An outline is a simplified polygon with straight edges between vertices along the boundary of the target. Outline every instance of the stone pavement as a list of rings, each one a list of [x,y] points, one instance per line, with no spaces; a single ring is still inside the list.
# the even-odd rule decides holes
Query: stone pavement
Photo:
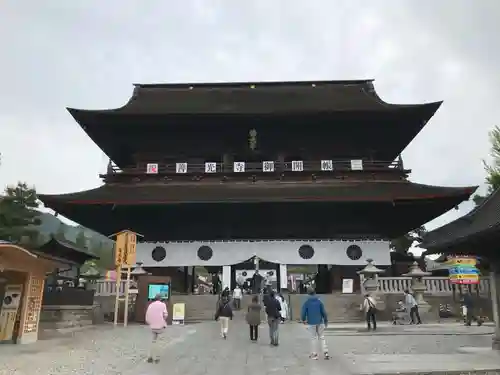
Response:
[[[214,321],[180,327],[169,327],[162,340],[163,354],[160,364],[150,364],[145,362],[151,334],[146,327],[137,325],[115,328],[106,325],[78,334],[74,337],[40,342],[32,345],[16,346],[0,345],[0,375],[50,375],[55,374],[90,375],[154,375],[158,374],[181,375],[210,375],[243,374],[247,375],[286,374],[342,375],[353,374],[412,374],[429,373],[433,371],[467,373],[471,370],[492,370],[491,374],[500,372],[500,354],[490,350],[491,336],[488,332],[492,327],[470,327],[468,332],[459,326],[439,327],[432,325],[413,327],[392,327],[382,324],[380,329],[388,333],[383,335],[359,333],[355,336],[352,329],[359,330],[360,326],[332,325],[326,334],[332,357],[330,361],[313,361],[308,358],[310,342],[305,326],[295,323],[280,325],[280,346],[276,348],[268,345],[267,326],[261,325],[259,343],[251,343],[248,339],[248,326],[239,319],[231,323],[228,340],[222,340],[219,335],[219,325]],[[403,335],[389,335],[391,329],[400,330],[417,328],[431,333],[415,335],[410,331]],[[438,334],[439,330],[451,331],[455,329],[465,332],[455,336]]]
[[[329,344],[334,351],[335,358],[347,372],[358,374],[425,374],[439,372],[445,374],[459,373],[464,374],[482,370],[491,373],[500,373],[500,353],[491,350],[493,327],[489,325],[481,327],[474,326],[466,327],[460,324],[426,324],[419,326],[393,326],[383,322],[379,328],[381,332],[374,332],[358,331],[362,326],[334,326],[329,329],[326,334]]]

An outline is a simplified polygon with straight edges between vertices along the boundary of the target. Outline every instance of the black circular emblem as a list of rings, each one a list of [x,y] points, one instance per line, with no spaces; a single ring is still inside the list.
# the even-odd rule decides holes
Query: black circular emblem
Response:
[[[269,275],[270,277],[274,275],[274,271],[268,271],[267,273],[268,277]]]
[[[307,260],[307,259],[311,259],[314,255],[314,250],[312,246],[308,245],[301,245],[298,251],[301,258]]]
[[[245,277],[249,274],[245,271],[243,271],[242,274],[243,277]]]
[[[198,258],[204,261],[207,261],[211,259],[213,255],[213,250],[208,246],[204,245],[200,247],[197,252],[197,256],[200,257]]]
[[[363,253],[361,248],[357,245],[351,245],[347,247],[346,251],[346,255],[347,255],[349,259],[354,260],[358,260],[362,257]]]
[[[166,257],[166,251],[164,247],[160,246],[156,246],[152,251],[151,255],[153,260],[157,261],[155,262],[160,262],[164,260]]]

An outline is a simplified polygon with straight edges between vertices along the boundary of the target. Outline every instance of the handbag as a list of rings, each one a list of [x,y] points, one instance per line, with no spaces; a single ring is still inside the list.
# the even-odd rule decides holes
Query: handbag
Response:
[[[368,312],[369,311],[376,312],[377,310],[376,306],[374,305],[368,297],[366,297],[366,298],[369,308]]]

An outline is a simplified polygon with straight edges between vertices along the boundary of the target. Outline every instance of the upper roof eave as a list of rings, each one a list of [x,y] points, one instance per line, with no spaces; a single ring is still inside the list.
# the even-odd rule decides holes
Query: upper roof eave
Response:
[[[293,85],[294,86],[310,86],[314,84],[345,85],[354,85],[365,84],[374,82],[374,79],[359,79],[355,80],[316,80],[294,81],[262,81],[252,82],[248,81],[232,82],[202,82],[180,83],[134,83],[133,86],[140,88],[161,88],[174,89],[195,87],[216,88],[224,88],[237,87],[239,88],[250,87],[251,85],[268,87],[287,86]]]
[[[373,80],[350,80],[346,81],[310,81],[276,82],[201,83],[149,84],[135,84],[134,92],[126,104],[120,107],[112,109],[88,110],[72,108],[66,108],[78,122],[78,117],[102,114],[153,115],[230,114],[269,114],[341,112],[356,111],[380,111],[384,112],[409,108],[422,108],[435,107],[430,116],[438,109],[442,102],[435,102],[420,104],[393,104],[385,102],[377,93],[373,85]]]

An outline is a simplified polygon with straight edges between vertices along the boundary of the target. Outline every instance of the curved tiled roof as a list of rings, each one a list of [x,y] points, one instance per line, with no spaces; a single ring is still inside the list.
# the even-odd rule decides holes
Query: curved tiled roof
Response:
[[[476,187],[466,187],[454,188],[433,186],[413,183],[406,181],[385,182],[377,181],[344,181],[330,182],[264,182],[252,184],[244,183],[200,183],[180,184],[170,183],[123,185],[103,185],[97,188],[81,192],[57,195],[39,195],[39,199],[49,206],[60,203],[79,204],[106,204],[129,205],[183,203],[232,202],[301,201],[350,201],[354,202],[381,201],[393,201],[455,197],[461,201],[467,198],[475,191]]]
[[[214,114],[251,114],[306,113],[340,111],[390,111],[403,108],[410,108],[430,106],[436,110],[440,102],[427,104],[405,105],[390,104],[382,100],[376,93],[371,80],[361,80],[357,81],[328,81],[233,83],[173,84],[154,84],[148,85],[140,84],[136,85],[132,96],[126,104],[120,108],[103,110],[83,110],[68,108],[71,114],[78,120],[87,113],[144,114],[183,114],[187,115]]]
[[[500,234],[500,188],[492,193],[478,206],[474,208],[471,212],[447,224],[427,233],[422,242],[419,246],[433,252],[439,251],[456,243],[464,241],[468,238],[493,229],[499,227],[498,230]]]

